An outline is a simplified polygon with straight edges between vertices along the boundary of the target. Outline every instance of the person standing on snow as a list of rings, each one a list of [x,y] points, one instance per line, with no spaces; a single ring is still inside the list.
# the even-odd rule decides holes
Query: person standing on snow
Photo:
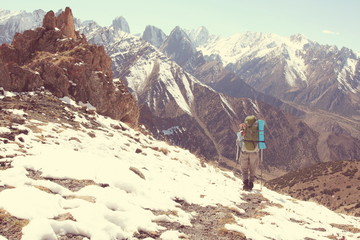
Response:
[[[240,149],[240,158],[239,158],[243,180],[243,190],[251,191],[254,185],[257,167],[258,167],[260,158],[259,159],[258,136],[258,130],[257,121],[255,116],[251,115],[246,117],[243,123],[240,124],[240,130],[239,134],[238,139],[241,138],[237,143]]]

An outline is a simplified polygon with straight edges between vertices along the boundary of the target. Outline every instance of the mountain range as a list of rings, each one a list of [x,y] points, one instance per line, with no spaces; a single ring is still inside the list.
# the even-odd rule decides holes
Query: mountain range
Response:
[[[321,115],[336,122],[337,113],[309,108],[280,100],[256,90],[217,61],[207,62],[206,56],[189,45],[193,40],[178,27],[173,30],[176,41],[169,35],[159,48],[119,28],[130,29],[123,18],[117,18],[110,27],[101,27],[92,21],[82,22],[73,18],[71,8],[55,13],[51,11],[45,13],[41,26],[15,34],[11,43],[0,45],[0,239],[73,239],[207,239],[358,239],[360,232],[358,213],[358,161],[335,161],[313,165],[321,160],[320,135],[305,122],[317,122]],[[269,178],[274,177],[285,171],[294,170],[280,178],[267,182],[266,186],[304,200],[299,200],[271,191],[257,180],[253,192],[244,192],[233,158],[235,132],[239,123],[250,113],[267,120],[266,134],[268,147],[263,165]],[[211,73],[213,65],[220,72],[235,76],[238,86],[249,89],[251,97],[233,97],[217,91],[195,77],[206,67]],[[355,141],[350,146],[344,127],[333,125],[327,144],[335,149],[327,154],[342,157],[349,153],[357,155]],[[179,45],[191,48],[188,55],[176,53]],[[316,201],[332,209],[356,216],[339,214],[308,200]],[[351,118],[343,115],[342,124],[350,124]],[[331,126],[325,120],[321,127]],[[182,60],[183,68],[176,60]],[[265,103],[262,99],[274,99]],[[315,116],[309,117],[310,110]]]
[[[333,46],[324,46],[311,41],[300,35],[287,38],[272,34],[250,33],[238,34],[226,39],[211,35],[204,27],[189,32],[177,27],[167,37],[160,29],[153,26],[147,26],[141,38],[130,34],[130,27],[124,18],[118,16],[110,27],[101,27],[93,21],[82,21],[74,19],[75,27],[85,35],[90,43],[102,45],[112,60],[114,84],[124,81],[137,99],[140,105],[140,115],[139,122],[144,125],[159,139],[164,139],[226,166],[234,166],[235,149],[234,144],[237,126],[247,114],[254,114],[267,120],[268,151],[266,149],[265,167],[269,170],[273,167],[282,170],[297,169],[320,161],[339,160],[359,160],[360,134],[358,111],[358,56],[349,49],[338,49]],[[32,15],[34,20],[26,23],[35,27],[39,22],[36,17],[44,13],[40,10],[32,13],[2,11],[0,26],[9,36],[16,31],[22,32],[20,17]]]

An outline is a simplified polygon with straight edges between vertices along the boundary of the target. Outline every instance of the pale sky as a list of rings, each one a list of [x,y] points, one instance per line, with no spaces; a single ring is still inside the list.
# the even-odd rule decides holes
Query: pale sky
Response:
[[[344,46],[360,52],[360,0],[99,0],[95,1],[85,0],[64,0],[60,1],[38,0],[0,0],[0,8],[10,10],[21,10],[32,11],[38,9],[42,9],[46,11],[64,9],[67,5],[72,9],[74,16],[83,20],[94,20],[102,26],[110,26],[114,17],[123,16],[128,22],[132,33],[142,33],[147,25],[153,25],[161,29],[168,35],[175,26],[187,29],[193,29],[204,26],[213,34],[225,37],[238,33],[249,31],[256,32],[273,33],[283,36],[289,36],[300,33],[321,44],[336,45],[340,48]]]

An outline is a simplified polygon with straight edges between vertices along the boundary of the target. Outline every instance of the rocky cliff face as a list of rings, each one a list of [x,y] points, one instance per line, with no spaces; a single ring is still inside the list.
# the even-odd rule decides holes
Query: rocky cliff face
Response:
[[[74,19],[70,8],[66,8],[57,18],[52,10],[46,14],[43,21],[43,26],[34,30],[27,30],[23,34],[17,33],[11,45],[3,44],[0,48],[0,85],[6,90],[19,92],[26,91],[32,91],[44,87],[52,92],[55,96],[60,97],[68,96],[84,103],[89,103],[96,107],[97,112],[125,122],[133,126],[137,125],[138,117],[139,113],[137,103],[125,85],[120,81],[113,83],[112,78],[112,66],[111,59],[107,56],[103,47],[88,44],[85,36],[79,34],[74,27]]]

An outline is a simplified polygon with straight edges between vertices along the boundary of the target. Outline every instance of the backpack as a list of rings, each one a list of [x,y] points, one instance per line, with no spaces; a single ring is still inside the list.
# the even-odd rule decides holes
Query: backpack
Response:
[[[251,115],[246,117],[244,122],[246,125],[245,131],[243,134],[243,143],[241,147],[241,150],[244,152],[256,152],[259,150],[258,145],[258,137],[259,133],[257,121],[255,116]]]

